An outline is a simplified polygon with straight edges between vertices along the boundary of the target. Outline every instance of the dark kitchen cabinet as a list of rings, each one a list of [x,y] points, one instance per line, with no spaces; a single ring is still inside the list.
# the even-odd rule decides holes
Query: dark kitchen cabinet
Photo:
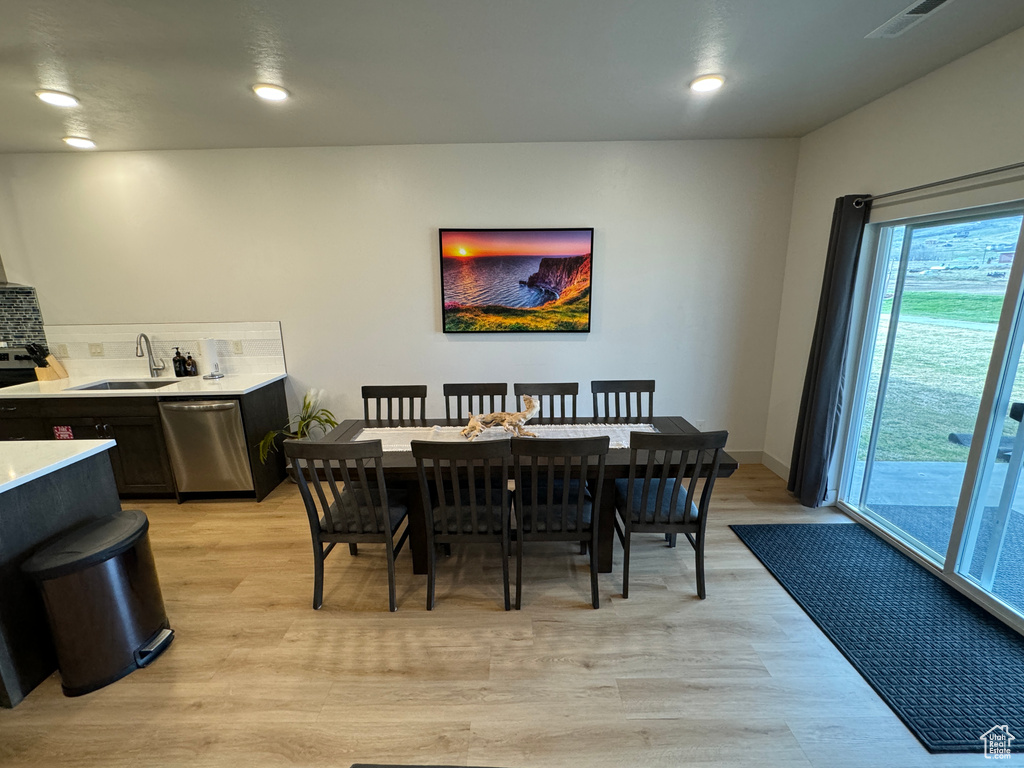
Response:
[[[0,440],[45,440],[53,437],[46,424],[40,417],[38,409],[34,402],[0,401]]]
[[[56,427],[70,427],[73,439],[114,439],[117,444],[109,453],[118,490],[121,496],[154,495],[166,496],[174,494],[174,483],[164,441],[161,422],[157,415],[138,414],[141,403],[135,402],[126,408],[115,405],[108,401],[88,401],[95,405],[97,416],[64,415],[52,414],[46,418],[48,436],[52,438]],[[74,414],[82,408],[76,400],[72,408],[56,408]],[[155,402],[150,402],[151,407],[155,410]]]

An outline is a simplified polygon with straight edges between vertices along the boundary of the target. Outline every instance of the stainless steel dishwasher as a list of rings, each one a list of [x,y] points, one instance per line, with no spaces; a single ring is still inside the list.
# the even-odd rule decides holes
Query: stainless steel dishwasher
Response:
[[[238,400],[161,402],[159,406],[165,437],[178,491],[184,492],[231,491],[250,491],[254,488]]]

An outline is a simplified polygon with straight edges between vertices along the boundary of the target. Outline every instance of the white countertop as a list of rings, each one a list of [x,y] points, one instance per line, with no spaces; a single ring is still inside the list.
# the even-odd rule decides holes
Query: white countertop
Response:
[[[115,447],[115,440],[47,440],[45,441],[0,441],[0,493],[24,484],[89,457]]]
[[[269,384],[286,378],[287,374],[230,374],[219,380],[207,380],[201,377],[176,378],[172,376],[158,378],[153,380],[174,382],[168,385],[152,389],[112,390],[78,390],[72,388],[101,381],[140,380],[127,377],[111,377],[107,378],[79,377],[50,381],[40,381],[0,388],[0,399],[17,399],[47,397],[74,398],[117,397],[186,397],[218,395],[235,396],[246,394]]]

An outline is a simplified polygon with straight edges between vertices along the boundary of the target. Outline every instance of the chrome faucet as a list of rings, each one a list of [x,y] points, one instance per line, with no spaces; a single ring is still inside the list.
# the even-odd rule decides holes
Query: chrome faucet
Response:
[[[145,343],[146,351],[151,377],[159,377],[161,371],[167,367],[162,358],[158,359],[154,359],[150,340],[145,333],[140,333],[137,339],[136,357],[144,357],[143,346],[143,340]]]

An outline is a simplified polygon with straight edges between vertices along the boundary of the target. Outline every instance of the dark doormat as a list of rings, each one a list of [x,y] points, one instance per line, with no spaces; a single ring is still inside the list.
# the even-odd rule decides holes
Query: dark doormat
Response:
[[[930,752],[984,752],[986,741],[992,748],[1000,738],[1019,737],[1024,746],[1024,638],[862,526],[854,524],[731,525],[732,529]]]

